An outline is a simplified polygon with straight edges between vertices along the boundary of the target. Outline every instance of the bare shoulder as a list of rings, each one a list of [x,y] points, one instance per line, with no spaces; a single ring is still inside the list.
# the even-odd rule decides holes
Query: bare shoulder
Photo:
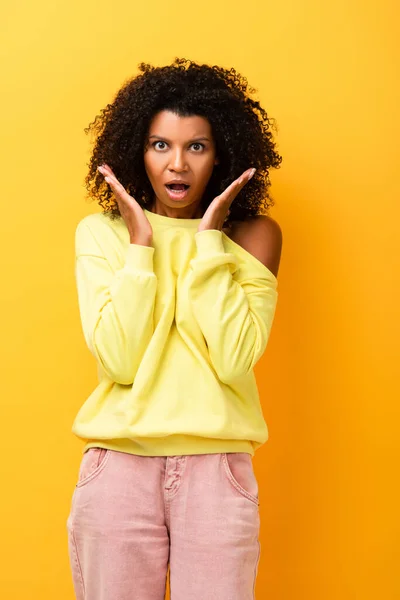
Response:
[[[235,242],[241,246],[259,260],[277,277],[281,255],[283,238],[281,228],[277,221],[266,215],[259,215],[245,221],[236,222],[232,224],[227,235]]]

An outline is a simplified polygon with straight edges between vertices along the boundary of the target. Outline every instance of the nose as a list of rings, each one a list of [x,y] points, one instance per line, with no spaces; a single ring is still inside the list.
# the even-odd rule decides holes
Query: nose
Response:
[[[171,154],[171,157],[169,165],[169,170],[178,172],[185,171],[186,169],[186,163],[183,151],[178,149]]]

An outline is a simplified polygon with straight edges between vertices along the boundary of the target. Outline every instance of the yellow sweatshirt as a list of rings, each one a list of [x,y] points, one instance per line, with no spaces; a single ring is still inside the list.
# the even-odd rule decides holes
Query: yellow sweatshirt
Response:
[[[268,438],[267,426],[264,420],[253,368],[262,355],[268,342],[277,302],[277,277],[250,253],[219,230],[196,231],[201,219],[171,218],[144,210],[153,230],[153,246],[130,244],[129,232],[122,218],[112,222],[104,213],[89,214],[78,223],[75,235],[76,266],[75,271],[80,315],[84,337],[98,367],[98,384],[78,412],[72,428],[73,433],[87,442],[82,450],[95,446],[146,456],[159,456],[230,452],[247,452],[252,455]]]

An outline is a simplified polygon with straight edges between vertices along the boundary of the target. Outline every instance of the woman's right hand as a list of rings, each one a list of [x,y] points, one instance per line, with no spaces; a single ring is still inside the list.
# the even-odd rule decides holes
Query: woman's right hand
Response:
[[[122,185],[115,176],[111,168],[108,165],[104,164],[98,167],[99,172],[104,175],[105,179],[110,186],[113,192],[119,208],[120,213],[126,224],[130,235],[130,242],[141,245],[152,246],[152,241],[153,233],[151,225],[142,208],[134,198],[128,194]]]

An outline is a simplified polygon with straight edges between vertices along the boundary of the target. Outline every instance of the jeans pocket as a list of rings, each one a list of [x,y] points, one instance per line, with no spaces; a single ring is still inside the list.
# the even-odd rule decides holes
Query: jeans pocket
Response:
[[[102,471],[105,466],[111,450],[97,447],[93,447],[88,449],[84,454],[81,461],[76,487],[80,487],[92,480]]]
[[[253,469],[252,458],[250,454],[241,452],[242,453],[223,453],[222,458],[225,470],[229,480],[233,486],[245,497],[259,506],[258,483]]]

